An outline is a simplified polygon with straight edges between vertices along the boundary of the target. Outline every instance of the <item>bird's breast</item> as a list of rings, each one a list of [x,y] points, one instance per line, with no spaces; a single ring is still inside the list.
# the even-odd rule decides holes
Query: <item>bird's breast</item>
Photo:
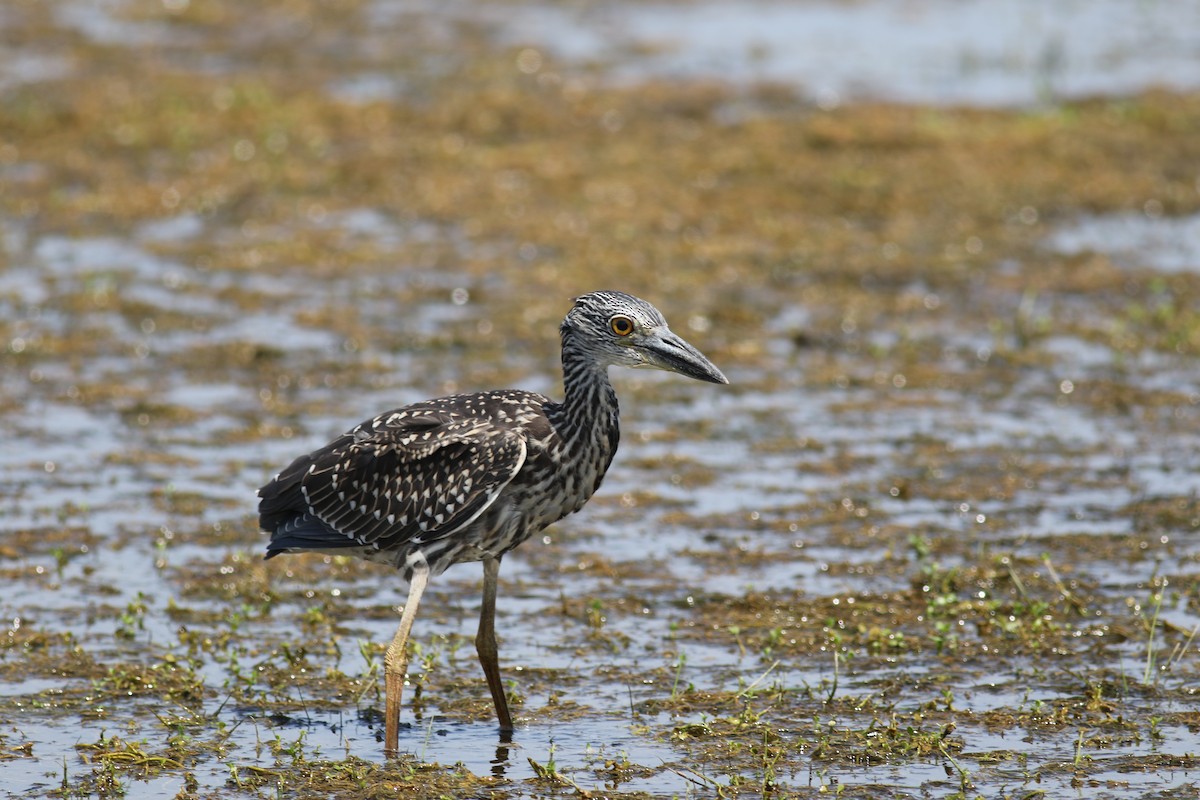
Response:
[[[599,487],[612,457],[612,449],[599,442],[593,442],[584,447],[570,447],[568,443],[557,442],[547,446],[531,441],[530,453],[522,472],[513,482],[512,488],[522,496],[517,507],[530,509],[527,519],[528,525],[539,529],[581,509]]]

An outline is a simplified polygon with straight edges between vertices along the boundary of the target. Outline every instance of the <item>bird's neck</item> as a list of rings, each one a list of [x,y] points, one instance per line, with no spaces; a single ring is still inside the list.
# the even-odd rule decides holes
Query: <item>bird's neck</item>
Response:
[[[618,403],[615,391],[608,377],[606,366],[597,362],[594,357],[578,348],[569,334],[564,336],[562,356],[564,384],[564,402],[558,406],[556,415],[561,434],[566,438],[573,439],[599,437],[605,439],[616,436],[618,421]]]

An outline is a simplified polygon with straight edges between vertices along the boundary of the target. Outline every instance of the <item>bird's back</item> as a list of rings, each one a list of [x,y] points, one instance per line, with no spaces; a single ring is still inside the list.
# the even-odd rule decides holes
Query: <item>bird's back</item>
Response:
[[[426,559],[436,575],[452,563],[502,555],[538,530],[581,507],[597,488],[616,448],[616,419],[583,437],[570,436],[554,413],[562,406],[537,393],[510,390],[448,396],[389,411],[361,423],[324,447],[299,458],[259,491],[260,527],[271,534],[267,558],[283,552],[309,551],[345,553],[410,569],[414,559]]]

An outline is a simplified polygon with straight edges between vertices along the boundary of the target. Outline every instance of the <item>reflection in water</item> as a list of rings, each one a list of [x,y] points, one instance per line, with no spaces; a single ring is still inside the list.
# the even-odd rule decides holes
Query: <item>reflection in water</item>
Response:
[[[491,774],[498,778],[504,778],[509,766],[509,752],[514,748],[513,739],[513,731],[501,729],[499,733],[500,744],[496,747],[495,756],[491,763]]]

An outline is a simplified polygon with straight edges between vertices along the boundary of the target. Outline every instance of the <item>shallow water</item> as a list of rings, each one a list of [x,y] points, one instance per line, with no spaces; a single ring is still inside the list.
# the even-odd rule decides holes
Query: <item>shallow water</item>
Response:
[[[1070,255],[1097,253],[1106,255],[1123,267],[1148,268],[1167,273],[1200,271],[1200,215],[1178,218],[1163,217],[1159,211],[1151,213],[1131,213],[1084,218],[1055,232],[1049,238],[1048,245],[1057,251]]]
[[[687,653],[679,678],[699,690],[720,690],[736,674],[748,682],[768,666],[723,647],[671,646],[672,626],[690,615],[667,609],[698,594],[732,596],[763,591],[823,597],[904,590],[904,574],[826,574],[830,563],[888,558],[892,542],[865,543],[855,552],[824,540],[823,527],[806,524],[804,506],[854,497],[876,519],[927,535],[966,535],[1036,557],[1059,533],[1128,536],[1136,524],[1120,510],[1146,495],[1194,493],[1191,455],[1200,449],[1192,407],[1150,429],[1118,425],[1108,416],[1064,404],[1057,377],[1065,367],[1082,379],[1075,348],[1047,341],[1048,366],[1005,392],[983,399],[941,391],[925,404],[876,410],[835,387],[803,385],[803,365],[786,356],[765,368],[797,385],[755,390],[758,374],[742,368],[740,389],[676,406],[653,399],[662,383],[631,380],[639,401],[627,403],[627,442],[600,499],[583,515],[551,530],[549,547],[533,541],[506,559],[502,622],[505,668],[520,684],[523,666],[565,675],[671,673],[673,652]],[[4,598],[3,617],[43,629],[64,629],[102,652],[121,624],[111,619],[79,625],[80,597],[97,597],[116,610],[142,599],[148,607],[130,645],[172,649],[176,630],[161,614],[180,589],[172,567],[222,563],[230,552],[254,552],[253,489],[281,463],[372,409],[389,405],[393,387],[356,392],[347,409],[338,392],[313,385],[319,414],[298,421],[292,435],[213,444],[212,437],[238,428],[240,415],[260,414],[261,393],[253,387],[163,366],[211,337],[177,331],[168,336],[132,332],[113,318],[108,331],[121,343],[103,360],[39,366],[43,379],[26,383],[3,416],[7,439],[5,527],[10,531],[63,522],[88,532],[86,552],[67,537],[60,546],[73,557],[54,573],[48,547],[18,556],[22,592]],[[676,748],[638,733],[646,720],[620,711],[662,692],[662,677],[645,692],[625,682],[591,687],[581,719],[543,723],[527,715],[514,752],[497,764],[492,725],[426,717],[405,727],[401,745],[422,760],[463,764],[474,773],[518,781],[533,777],[525,757],[555,761],[573,780],[600,789],[588,767],[616,756],[647,767],[681,760]],[[1059,474],[1003,501],[952,502],[890,497],[887,487],[912,473],[905,456],[911,442],[934,443],[944,452],[938,470],[947,479],[1006,449],[1032,454]],[[236,729],[228,744],[244,751],[265,738],[299,741],[312,756],[378,758],[377,727],[356,717],[353,706],[334,712],[311,710],[277,725],[232,707],[217,713]],[[217,340],[268,343],[297,366],[339,350],[335,333],[299,326],[287,310],[327,291],[307,278],[272,286],[273,304],[240,316]],[[25,291],[51,305],[62,288],[89,284],[94,269],[111,268],[111,245],[81,240],[38,249],[23,270]],[[225,317],[212,301],[162,290],[162,276],[179,267],[125,242],[119,250],[133,268],[114,278],[145,310]],[[339,606],[351,641],[387,641],[395,619],[358,620],[346,604],[400,603],[402,586],[380,570],[355,577],[354,599],[338,599],[342,578],[322,577],[312,591]],[[470,636],[475,622],[476,567],[454,569],[449,587],[434,589],[418,629],[421,641]],[[119,407],[86,408],[59,400],[70,385],[120,375],[126,391],[188,412],[180,424],[145,427]],[[8,780],[33,791],[58,764],[62,746],[91,740],[114,723],[44,727],[16,719],[38,756],[7,767]],[[618,648],[578,652],[567,629],[547,638],[543,621],[564,598],[598,598],[623,639]],[[877,770],[824,769],[819,776],[789,776],[797,784],[883,782],[916,791],[951,783],[940,765],[913,763]],[[1161,567],[1158,560],[1130,566],[1103,560],[1066,565],[1074,578],[1098,581],[1114,599],[1140,593]],[[966,706],[974,713],[1055,698],[1057,691],[994,690],[980,677]],[[660,772],[621,783],[621,790],[686,794],[692,785],[675,772]],[[970,752],[1020,748],[1012,733],[993,735],[965,724],[958,729]],[[51,314],[32,315],[24,295],[8,308],[23,318],[22,337],[33,339],[65,323]],[[811,437],[821,445],[816,454],[753,452],[764,436]],[[30,678],[5,685],[8,696],[37,697],[75,682]],[[1164,731],[1155,753],[1193,752],[1197,740],[1184,726]],[[1192,779],[1184,773],[1119,778],[1132,788],[1167,789]],[[159,493],[194,493],[203,500],[185,514],[145,502]],[[786,685],[812,685],[830,677],[832,664],[807,674],[789,666],[773,676]],[[447,294],[421,327],[434,330],[463,316]],[[236,541],[210,547],[196,533],[217,523],[245,531]],[[618,578],[589,569],[596,551],[616,569],[652,562],[652,573],[634,569]],[[129,796],[160,796],[178,783],[165,778],[131,785]],[[1178,541],[1168,551],[1177,563],[1200,557],[1200,546]],[[214,765],[195,771],[203,786],[222,786],[227,772]],[[227,691],[228,674],[210,667],[205,681],[219,698]],[[1172,608],[1171,623],[1184,630],[1200,624],[1200,615]],[[610,605],[620,598],[642,598],[655,609],[642,614]],[[452,670],[470,677],[475,668],[468,644]],[[857,465],[851,473],[826,472],[822,465],[843,458]],[[1039,757],[1070,761],[1071,747],[1065,743]],[[995,514],[1011,521],[987,534],[981,521]],[[161,532],[181,528],[189,534],[153,547]],[[716,441],[687,436],[694,427],[721,431]],[[789,523],[786,531],[755,529],[757,523]],[[713,475],[711,483],[692,485],[696,470]],[[525,702],[535,710],[546,696],[534,691]],[[751,410],[769,426],[736,419]],[[419,375],[422,359],[412,353],[404,359]],[[1088,368],[1102,372],[1110,366],[1098,356]],[[844,676],[845,691],[856,691],[856,677]],[[994,781],[1016,780],[997,768]],[[1181,380],[1196,380],[1179,365]]]
[[[1029,790],[1161,793],[1195,785],[1194,654],[1200,435],[1200,369],[1186,348],[1116,346],[1113,292],[1061,289],[1062,307],[1025,288],[1041,277],[1001,252],[973,277],[934,289],[921,268],[876,292],[864,278],[843,308],[804,302],[805,278],[783,290],[744,276],[723,299],[743,314],[672,315],[676,327],[728,370],[731,387],[692,385],[675,376],[613,373],[623,402],[623,446],[600,494],[587,508],[505,558],[499,623],[504,674],[520,698],[515,746],[500,747],[470,641],[477,623],[479,566],[459,565],[432,585],[420,615],[400,748],[417,759],[494,777],[507,798],[546,795],[529,758],[594,791],[713,797],[732,778],[763,781],[762,759],[713,758],[713,743],[776,736],[790,748],[776,780],[798,795],[840,785],[883,796],[944,794],[962,787],[948,750],[878,757],[867,744],[888,721],[921,732],[952,724],[955,758],[982,794]],[[381,761],[377,646],[391,638],[405,589],[390,571],[318,557],[262,561],[253,491],[292,458],[378,411],[435,394],[505,383],[557,394],[555,326],[573,293],[603,270],[561,277],[501,232],[478,234],[479,220],[396,216],[384,203],[327,210],[298,204],[287,225],[160,207],[111,232],[1,219],[0,556],[9,590],[0,599],[9,644],[0,658],[5,792],[45,796],[61,787],[104,796],[92,746],[116,735],[157,752],[178,730],[202,745],[176,769],[121,773],[124,797],[267,792],[232,777],[316,759]],[[482,26],[485,42],[535,46],[596,65],[604,79],[632,83],[653,76],[783,80],[830,106],[864,97],[937,104],[1024,105],[1065,95],[1197,82],[1195,5],[928,3],[554,6],[488,5],[467,25],[464,8],[368,4],[329,41],[360,43],[365,62],[397,27],[419,26],[437,75]],[[246,70],[255,34],[220,39],[220,22],[161,20],[162,8],[113,2],[56,6],[51,26],[105,49],[171,44],[167,62],[203,52],[196,74]],[[1109,259],[1145,283],[1194,271],[1193,217],[1098,216],[1044,231],[1033,249],[1065,257]],[[327,94],[369,104],[418,95],[429,74],[383,73],[347,57],[319,70]],[[63,59],[64,39],[24,42],[0,87],[82,75],[109,50]],[[185,664],[196,673],[200,697],[170,704],[145,686]],[[822,741],[839,737],[862,758],[810,757]],[[688,309],[689,277],[649,298]],[[294,239],[318,244],[273,262],[261,254]],[[872,313],[880,298],[911,297],[907,313]],[[1021,632],[1043,623],[1066,632],[1044,641]],[[509,170],[493,181],[499,195],[518,182]]]
[[[982,106],[1028,106],[1055,98],[1131,93],[1150,87],[1194,88],[1200,84],[1200,4],[1157,2],[1006,2],[931,0],[796,3],[762,0],[750,3],[615,3],[545,7],[518,5],[495,18],[509,42],[542,46],[565,59],[620,63],[607,73],[624,80],[708,78],[741,82],[772,81],[794,87],[823,106],[869,99],[925,104],[960,104]]]

